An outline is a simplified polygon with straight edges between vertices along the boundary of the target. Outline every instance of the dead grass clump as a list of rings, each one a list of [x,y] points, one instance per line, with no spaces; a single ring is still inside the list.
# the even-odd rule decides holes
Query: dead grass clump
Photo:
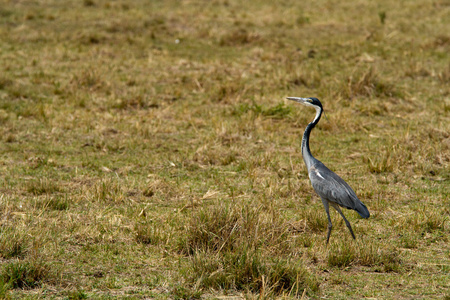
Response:
[[[131,108],[135,109],[150,108],[158,108],[159,106],[160,105],[155,102],[150,104],[150,100],[147,97],[142,94],[136,94],[134,95],[127,95],[122,97],[116,101],[117,102],[112,105],[112,107],[120,110],[126,110]]]
[[[409,69],[406,69],[405,72],[405,76],[411,77],[412,78],[423,77],[427,77],[432,75],[431,70],[425,65],[422,63],[414,62],[410,64]]]
[[[394,86],[379,79],[379,75],[375,72],[373,68],[371,68],[364,72],[350,75],[347,80],[347,84],[341,88],[341,95],[345,98],[349,99],[353,99],[359,97],[392,97],[398,95],[398,93],[394,87]]]
[[[5,110],[4,109],[0,109],[0,125],[3,125],[7,123],[10,118],[11,120],[11,115]],[[4,135],[3,139],[5,142],[10,143],[14,141],[15,139],[10,137],[15,136],[11,133],[10,133],[5,137]]]
[[[328,251],[327,264],[331,267],[345,268],[354,265],[358,265],[372,267],[380,271],[389,272],[396,272],[400,271],[401,262],[399,254],[397,250],[391,247],[385,247],[383,248],[370,242],[365,244],[351,243],[343,241],[338,241],[340,242],[330,244]]]
[[[248,44],[260,43],[262,39],[258,34],[249,32],[245,29],[241,28],[225,34],[220,38],[219,43],[220,46],[240,46]]]
[[[197,150],[193,157],[193,161],[197,162],[204,165],[213,165],[226,166],[238,161],[239,153],[233,149],[221,147],[216,145],[204,145]],[[223,144],[228,144],[235,138],[225,135],[220,135],[219,138]]]
[[[22,234],[11,228],[5,227],[0,228],[0,257],[7,259],[14,258],[23,258],[27,252],[28,244],[28,238]]]
[[[172,296],[174,296],[174,299],[187,299],[191,300],[196,299],[201,299],[202,292],[201,291],[197,291],[190,287],[188,287],[184,285],[176,285],[170,291]]]
[[[251,207],[248,205],[227,205],[219,204],[218,206],[210,208],[202,208],[192,216],[191,222],[186,226],[185,231],[184,238],[179,241],[179,249],[182,253],[191,254],[199,251],[208,252],[216,252],[231,251],[246,244],[250,249],[256,249],[263,247],[272,251],[282,251],[286,242],[288,239],[289,227],[279,219],[277,214],[273,214],[269,211],[265,211],[263,207]]]
[[[3,90],[12,85],[13,85],[13,81],[10,79],[6,77],[2,76],[0,78],[0,90]]]
[[[245,114],[250,113],[255,116],[262,116],[269,117],[275,119],[282,119],[290,115],[292,111],[292,106],[286,105],[282,102],[270,107],[264,107],[254,102],[250,103],[252,104],[246,103],[241,103],[235,106],[234,107],[232,113],[234,115],[241,116]]]
[[[444,166],[449,160],[447,147],[448,134],[440,130],[429,128],[426,133],[410,135],[409,132],[407,135],[399,137],[394,140],[382,141],[383,145],[374,145],[366,155],[362,157],[362,161],[366,164],[369,171],[375,174],[391,173],[411,171],[425,175],[440,176],[445,175],[445,170]],[[436,143],[438,147],[431,147],[428,145]]]
[[[327,217],[325,211],[322,206],[321,208],[317,207],[313,208],[308,207],[308,208],[301,209],[299,212],[299,217],[302,219],[306,220],[306,231],[309,231],[317,233],[322,233],[327,231],[328,226],[328,222]]]
[[[95,2],[92,0],[84,0],[83,3],[83,5],[87,7],[91,7],[95,6]]]
[[[83,89],[91,91],[94,90],[98,90],[107,85],[106,84],[102,77],[98,73],[97,71],[93,70],[85,70],[77,74],[74,75],[71,81],[74,90],[79,89]],[[88,43],[94,44],[100,42],[99,38],[92,36],[88,38]]]
[[[333,267],[344,268],[355,262],[357,255],[354,247],[350,243],[337,245],[335,242],[330,245],[328,256],[328,265]]]
[[[93,199],[103,202],[122,202],[125,198],[126,194],[123,190],[123,185],[118,181],[111,178],[106,177],[101,180],[95,183],[92,189]]]
[[[438,73],[438,77],[441,82],[445,84],[446,84],[450,83],[450,64],[448,64],[446,68],[440,72]]]
[[[278,295],[282,293],[294,295],[303,292],[305,288],[316,293],[319,286],[318,280],[305,269],[300,261],[294,262],[289,259],[279,258],[274,258],[273,253],[284,253],[289,243],[289,228],[274,215],[261,208],[255,208],[248,205],[220,205],[209,208],[202,208],[191,217],[191,224],[186,225],[184,238],[179,241],[178,247],[181,252],[191,256],[191,264],[185,271],[185,277],[201,289],[244,290],[260,293],[269,296]]]
[[[246,92],[245,89],[240,82],[241,81],[234,81],[230,82],[224,83],[217,88],[213,93],[211,99],[216,102],[227,103],[233,102],[234,99],[239,98]]]
[[[394,248],[389,246],[381,248],[380,245],[376,245],[369,242],[359,248],[358,255],[358,259],[357,263],[363,266],[375,267],[377,270],[381,270],[385,272],[396,272],[400,271],[401,261],[399,252]]]
[[[431,48],[440,47],[446,47],[450,46],[450,36],[448,35],[438,35],[440,36],[435,37],[434,41],[430,44]]]
[[[142,194],[146,197],[151,198],[160,199],[164,201],[168,200],[176,196],[178,191],[176,184],[169,181],[163,178],[157,178],[152,176],[148,181],[146,187],[142,189]]]
[[[221,206],[220,208],[208,209],[201,209],[197,214],[192,217],[191,222],[186,228],[185,238],[180,241],[179,247],[182,252],[188,254],[192,254],[198,251],[208,252],[211,251],[232,250],[239,236],[239,231],[242,231],[242,217],[237,210],[229,206]]]
[[[289,85],[294,86],[302,86],[313,89],[315,88],[319,88],[322,80],[319,72],[315,71],[311,71],[307,74],[296,74],[289,79],[288,80]]]
[[[32,194],[35,195],[51,194],[56,193],[61,191],[60,187],[52,181],[46,178],[41,178],[41,179],[33,181],[28,182],[27,191]]]
[[[158,225],[152,222],[147,222],[143,223],[139,223],[134,226],[136,242],[149,245],[157,245],[167,241],[167,231],[162,228]]]
[[[438,230],[445,231],[449,223],[448,216],[440,211],[435,209],[426,209],[421,208],[414,213],[405,215],[397,218],[393,221],[396,227],[400,229],[407,230],[412,230],[417,233],[431,233]]]
[[[363,157],[363,161],[367,163],[368,170],[372,173],[379,173],[392,172],[394,168],[394,163],[396,163],[397,162],[392,159],[392,149],[390,148],[385,147],[385,148],[381,156],[381,151],[376,153],[376,155]]]
[[[301,263],[301,261],[294,261],[283,259],[275,259],[263,256],[260,252],[243,247],[235,251],[225,253],[225,255],[213,256],[203,253],[198,253],[192,257],[192,269],[189,269],[189,279],[192,283],[196,283],[201,289],[231,290],[248,291],[269,297],[280,295],[298,296],[306,289],[310,292],[314,293],[318,291],[320,283],[318,279],[308,271]]]

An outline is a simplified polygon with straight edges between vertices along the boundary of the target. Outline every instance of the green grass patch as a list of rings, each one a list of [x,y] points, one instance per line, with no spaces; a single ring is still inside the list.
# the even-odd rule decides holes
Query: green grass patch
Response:
[[[29,244],[27,236],[21,232],[12,228],[7,227],[3,227],[0,231],[0,256],[5,259],[17,258],[21,258],[26,255]]]
[[[205,253],[198,253],[192,257],[192,273],[187,274],[188,280],[195,284],[200,288],[207,289],[211,288],[226,291],[231,290],[246,291],[272,297],[282,295],[299,296],[306,289],[311,293],[316,293],[319,289],[319,283],[318,279],[308,272],[301,262],[296,262],[288,260],[273,260],[263,257],[259,253],[247,248],[241,248],[232,252],[228,252],[222,255],[213,255]]]
[[[49,266],[39,261],[13,261],[3,265],[1,272],[1,281],[7,284],[9,289],[32,289],[41,286],[44,282],[49,281],[53,279],[51,273]]]
[[[392,247],[371,243],[367,243],[363,247],[362,245],[338,242],[339,243],[332,243],[327,251],[328,251],[328,266],[342,268],[357,265],[371,267],[378,271],[389,272],[400,272],[401,270],[402,264],[398,250]]]

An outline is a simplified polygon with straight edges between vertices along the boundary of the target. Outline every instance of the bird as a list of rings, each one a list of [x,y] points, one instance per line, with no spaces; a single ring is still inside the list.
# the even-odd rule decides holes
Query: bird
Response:
[[[340,177],[312,155],[309,146],[310,134],[312,130],[318,123],[324,110],[320,100],[314,97],[303,98],[297,97],[287,97],[287,99],[297,102],[303,105],[315,108],[316,112],[314,120],[307,125],[302,138],[301,147],[301,151],[304,162],[307,168],[310,181],[316,193],[320,196],[328,218],[328,228],[326,245],[328,245],[332,228],[332,224],[329,209],[330,205],[341,215],[353,238],[356,239],[355,235],[349,222],[344,215],[340,207],[355,210],[361,217],[366,219],[370,217],[370,213],[365,204],[360,201],[352,188]]]

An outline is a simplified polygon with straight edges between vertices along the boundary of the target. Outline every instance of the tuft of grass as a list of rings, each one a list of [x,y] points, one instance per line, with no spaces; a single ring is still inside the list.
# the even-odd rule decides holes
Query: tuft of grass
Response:
[[[287,116],[291,113],[292,109],[292,106],[287,106],[283,103],[280,103],[275,106],[267,109],[263,111],[262,112],[263,115],[278,119],[281,119]]]
[[[1,280],[0,281],[7,283],[9,288],[14,289],[30,289],[38,287],[42,285],[42,283],[51,279],[51,274],[49,266],[40,261],[13,261],[3,265],[0,276]]]
[[[136,224],[134,228],[136,236],[136,241],[139,243],[153,245],[157,245],[163,243],[167,240],[167,234],[165,229],[158,225],[153,222],[145,222]]]
[[[204,253],[198,253],[192,257],[191,274],[187,277],[192,283],[196,283],[200,288],[207,289],[211,289],[249,291],[267,296],[274,296],[283,294],[288,294],[292,296],[298,296],[306,289],[310,292],[314,293],[318,292],[320,283],[316,277],[308,272],[306,268],[298,261],[285,260],[281,259],[272,259],[268,257],[264,257],[258,252],[244,247],[231,252],[226,253],[223,255],[211,255]]]
[[[385,25],[383,24],[385,24],[387,15],[385,11],[380,11],[378,14],[381,24]]]
[[[112,178],[106,177],[99,181],[95,184],[93,188],[93,198],[98,201],[103,202],[115,202],[115,201],[119,202],[124,200],[125,195],[119,182]]]
[[[391,84],[380,79],[380,75],[376,72],[374,68],[370,68],[362,73],[358,71],[349,76],[347,79],[346,85],[341,88],[341,96],[348,99],[352,99],[360,97],[392,97],[400,95],[395,87]]]
[[[328,266],[332,267],[345,268],[354,265],[358,265],[372,267],[379,271],[390,272],[401,272],[401,261],[399,252],[394,248],[387,246],[383,246],[377,245],[371,242],[364,244],[360,244],[344,242],[338,242],[336,243],[331,243],[329,249],[327,250],[328,254],[327,261]]]
[[[0,297],[1,299],[5,299],[7,300],[12,299],[10,293],[8,291],[8,284],[0,280]]]
[[[243,115],[250,112],[255,116],[260,116],[260,115],[277,119],[282,119],[290,115],[292,111],[292,106],[287,106],[282,102],[274,106],[266,108],[260,105],[253,101],[251,104],[247,103],[241,103],[234,106],[233,114],[239,116]]]
[[[10,79],[6,77],[1,76],[0,79],[0,90],[3,90],[7,88],[13,84],[13,81]]]
[[[178,242],[178,247],[181,252],[187,254],[193,254],[199,251],[206,252],[215,252],[230,251],[244,244],[248,245],[252,249],[256,249],[264,245],[269,246],[275,246],[275,250],[279,250],[288,236],[288,227],[284,224],[278,218],[264,212],[261,207],[255,208],[248,205],[226,205],[220,204],[216,207],[206,207],[193,214],[189,224],[185,228],[185,233],[182,238]]]
[[[186,233],[183,239],[179,241],[179,247],[182,252],[188,254],[193,254],[198,251],[206,252],[211,251],[231,250],[233,248],[236,241],[242,228],[242,221],[240,213],[235,208],[228,206],[212,209],[203,209],[193,216],[190,223],[186,228]]]
[[[367,164],[368,169],[372,173],[382,173],[389,172],[393,171],[395,161],[392,159],[391,154],[391,150],[387,148],[385,148],[383,152],[377,152],[376,155],[373,155],[365,157],[363,159]]]
[[[234,289],[243,291],[248,290],[255,293],[261,293],[269,295],[279,295],[285,293],[294,295],[303,292],[305,288],[312,292],[317,292],[319,287],[318,279],[306,270],[300,261],[294,264],[294,259],[274,259],[271,255],[267,255],[269,248],[272,253],[286,253],[286,244],[289,239],[288,226],[280,222],[271,215],[267,215],[263,210],[250,207],[237,205],[229,206],[220,205],[216,207],[206,208],[201,209],[192,216],[192,222],[186,226],[184,239],[180,240],[178,246],[181,252],[191,256],[191,264],[185,271],[185,276],[188,281],[203,289],[216,289],[225,290]]]
[[[310,22],[310,18],[302,15],[300,16],[298,16],[296,20],[296,24],[301,26],[307,24],[311,23]]]
[[[327,231],[328,227],[328,222],[326,214],[324,210],[319,206],[320,207],[313,208],[309,208],[305,209],[300,212],[300,216],[306,220],[307,227],[310,231],[318,233],[323,233]]]
[[[440,73],[439,71],[438,77],[441,82],[446,84],[450,82],[450,62]]]
[[[202,292],[200,291],[196,291],[191,288],[184,286],[180,285],[176,285],[178,286],[173,287],[170,291],[173,298],[178,300],[179,299],[187,300],[192,299],[201,299]]]
[[[16,258],[22,258],[26,255],[28,246],[28,238],[22,234],[11,228],[5,227],[0,228],[0,257],[7,259]]]
[[[47,178],[43,178],[43,179],[34,180],[29,182],[27,187],[27,191],[32,194],[37,195],[51,194],[56,193],[61,191],[60,187],[55,183]]]
[[[84,0],[83,3],[84,6],[89,7],[95,6],[95,2],[92,0]]]
[[[402,234],[400,240],[402,248],[403,247],[409,249],[414,249],[418,247],[419,244],[418,235],[407,231]]]
[[[74,291],[69,291],[67,294],[67,298],[70,300],[78,300],[87,299],[88,297],[88,295],[82,290],[72,290]]]
[[[349,244],[338,245],[335,243],[330,245],[330,248],[328,252],[327,262],[329,266],[333,267],[344,268],[350,265],[356,261],[357,256],[356,249]]]
[[[240,28],[226,33],[220,38],[219,42],[219,46],[240,46],[250,44],[261,43],[262,39],[260,35],[256,33],[249,32],[246,28]]]
[[[414,213],[401,216],[396,219],[395,222],[392,222],[397,228],[405,230],[411,230],[414,232],[419,234],[430,233],[437,231],[443,231],[448,230],[449,219],[448,215],[442,214],[438,212],[433,210],[429,210],[422,207],[419,207]]]
[[[72,84],[77,88],[89,91],[102,89],[106,84],[101,76],[96,70],[88,69],[90,70],[84,70],[78,74],[75,75],[72,80]],[[94,44],[100,43],[101,38],[95,35],[90,35],[92,36],[87,37],[87,43]]]
[[[57,197],[53,197],[41,200],[37,203],[37,206],[42,208],[59,211],[63,211],[68,210],[70,201],[69,200],[66,196],[55,196]]]
[[[396,249],[391,246],[383,246],[375,245],[370,243],[364,247],[359,248],[358,255],[358,264],[365,266],[374,267],[377,269],[381,268],[385,272],[401,272],[401,263],[400,254],[397,249]]]

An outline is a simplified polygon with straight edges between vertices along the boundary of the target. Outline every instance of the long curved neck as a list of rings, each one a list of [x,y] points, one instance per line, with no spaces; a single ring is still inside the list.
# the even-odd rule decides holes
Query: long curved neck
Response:
[[[312,156],[309,145],[309,142],[310,134],[312,130],[320,120],[323,110],[323,109],[319,107],[315,107],[316,109],[316,115],[314,119],[311,123],[308,124],[303,135],[301,149],[303,158],[308,170],[308,172],[310,168],[316,159]]]

